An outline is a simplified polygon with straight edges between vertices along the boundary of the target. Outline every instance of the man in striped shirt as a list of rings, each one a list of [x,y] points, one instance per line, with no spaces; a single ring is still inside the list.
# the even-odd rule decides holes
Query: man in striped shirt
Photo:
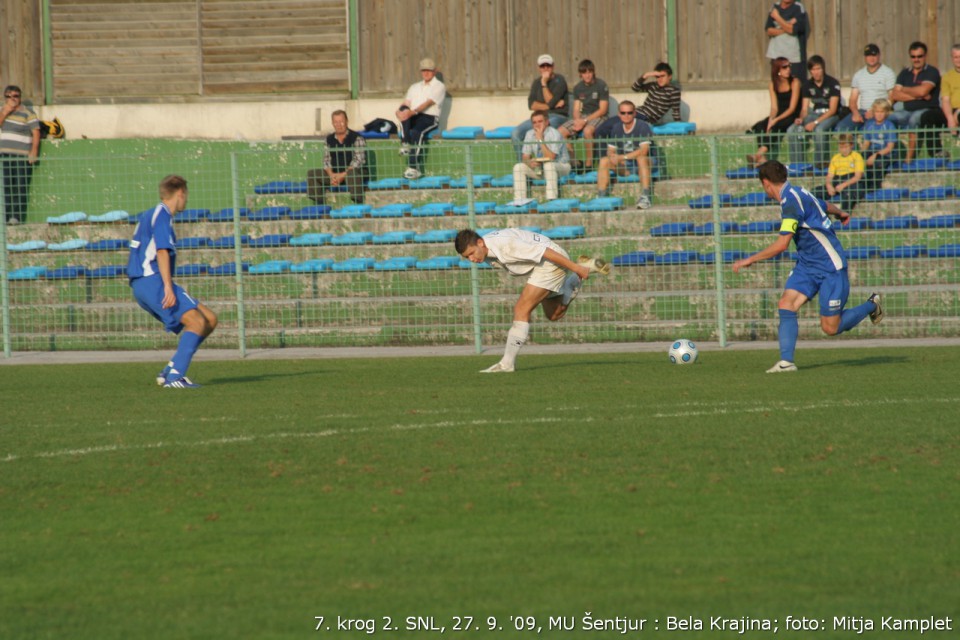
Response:
[[[7,224],[18,224],[24,222],[26,218],[28,193],[34,164],[38,157],[40,138],[39,119],[32,109],[22,104],[22,92],[19,86],[9,85],[3,90],[4,102],[0,114],[0,172],[2,176],[4,192],[4,203]]]
[[[645,73],[633,83],[632,89],[637,92],[647,92],[647,97],[638,110],[637,117],[644,120],[652,126],[658,123],[668,111],[672,111],[673,121],[680,122],[681,118],[680,106],[681,102],[681,89],[672,83],[672,69],[668,63],[659,62],[652,71]]]
[[[781,204],[781,226],[778,239],[766,248],[733,264],[735,274],[754,263],[776,257],[786,251],[793,239],[797,250],[797,262],[787,279],[778,307],[780,321],[778,331],[781,360],[766,372],[772,373],[797,371],[794,356],[799,331],[797,314],[802,304],[820,294],[820,326],[825,335],[836,335],[852,329],[869,316],[875,325],[883,319],[880,294],[875,292],[862,304],[850,309],[845,309],[849,291],[846,255],[829,218],[834,217],[846,225],[851,217],[832,203],[826,203],[806,190],[787,183],[787,168],[776,160],[761,164],[758,171],[764,193]]]

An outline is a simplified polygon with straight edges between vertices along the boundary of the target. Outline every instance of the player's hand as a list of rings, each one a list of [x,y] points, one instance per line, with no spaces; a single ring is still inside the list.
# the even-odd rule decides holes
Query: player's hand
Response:
[[[590,274],[590,270],[589,268],[578,263],[574,267],[573,271],[580,277],[581,281],[587,280]]]
[[[164,287],[164,296],[162,300],[162,308],[167,309],[173,307],[176,303],[176,296],[172,288]]]
[[[851,215],[844,211],[840,211],[837,217],[840,221],[842,225],[846,226],[850,223]]]
[[[732,267],[734,273],[739,273],[741,269],[748,267],[750,263],[742,259],[735,262]]]

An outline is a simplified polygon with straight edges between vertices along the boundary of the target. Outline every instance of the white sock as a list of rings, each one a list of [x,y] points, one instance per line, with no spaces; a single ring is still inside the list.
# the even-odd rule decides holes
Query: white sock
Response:
[[[528,338],[530,325],[528,322],[514,321],[508,333],[505,349],[501,362],[505,366],[511,368],[515,366],[516,357]]]

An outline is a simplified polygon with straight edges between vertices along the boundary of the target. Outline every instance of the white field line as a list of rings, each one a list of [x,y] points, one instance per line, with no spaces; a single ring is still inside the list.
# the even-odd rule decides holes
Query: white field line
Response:
[[[376,430],[373,426],[302,432],[280,432],[231,436],[195,441],[160,441],[152,443],[127,445],[123,444],[106,445],[23,454],[10,453],[0,458],[0,463],[8,463],[20,460],[77,457],[106,453],[179,448],[211,447],[262,441],[321,438],[366,433]],[[840,407],[853,408],[918,404],[959,404],[960,398],[905,397],[865,400],[839,399],[800,403],[777,402],[773,403],[725,402],[717,403],[697,402],[687,403],[685,410],[650,414],[646,418],[659,419],[673,419],[703,416],[749,414],[780,411],[794,413]],[[467,427],[503,426],[521,424],[545,424],[575,421],[579,424],[594,422],[590,416],[579,416],[577,407],[555,408],[554,410],[565,417],[543,417],[531,420],[490,419],[450,420],[428,423],[393,424],[385,428],[397,431]],[[626,412],[608,421],[636,421],[636,414]],[[320,420],[360,418],[355,415],[317,416]],[[418,411],[414,414],[441,413],[445,411]],[[622,405],[622,409],[642,408],[636,405]],[[287,419],[293,416],[273,416],[274,419]]]

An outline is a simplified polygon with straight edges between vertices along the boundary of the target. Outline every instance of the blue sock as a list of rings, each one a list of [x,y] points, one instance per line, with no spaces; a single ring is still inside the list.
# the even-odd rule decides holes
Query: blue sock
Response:
[[[799,330],[797,314],[796,312],[784,309],[778,309],[780,320],[778,332],[781,359],[790,362],[794,362],[796,344]]]
[[[875,310],[876,306],[873,302],[869,300],[853,308],[844,310],[841,315],[841,320],[837,334],[838,335],[855,327],[866,318],[869,314]]]
[[[202,340],[201,336],[191,332],[185,331],[181,334],[178,347],[172,358],[173,367],[167,379],[172,381],[185,376],[190,365],[193,356]]]

